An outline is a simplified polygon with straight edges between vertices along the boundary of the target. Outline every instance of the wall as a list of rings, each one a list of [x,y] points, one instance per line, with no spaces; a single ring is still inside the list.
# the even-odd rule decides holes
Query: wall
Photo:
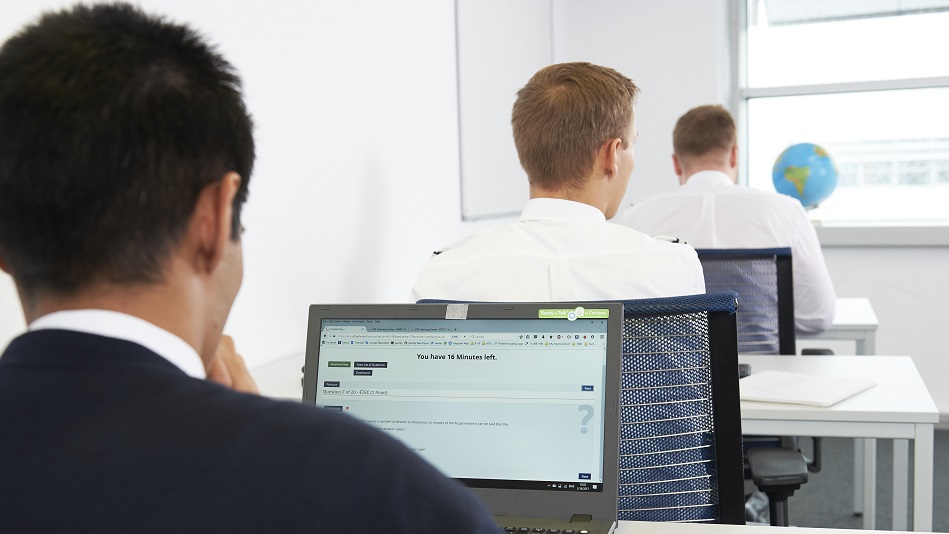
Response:
[[[636,162],[624,205],[650,194],[674,187],[678,184],[672,168],[672,129],[677,118],[688,109],[697,105],[713,103],[727,104],[730,90],[728,13],[726,0],[665,0],[661,2],[642,0],[600,0],[579,2],[568,0],[555,0],[555,57],[557,61],[588,61],[609,66],[632,78],[641,90],[636,109],[636,118],[639,137],[635,147]]]
[[[235,4],[227,1],[151,0],[141,4],[200,28],[235,65],[244,78],[247,102],[255,120],[258,156],[245,215],[245,280],[226,328],[252,367],[303,350],[309,303],[406,301],[418,270],[434,249],[494,222],[463,224],[460,219],[457,104],[453,2],[443,0],[304,2],[289,0]],[[6,0],[0,8],[0,40],[37,15],[42,8],[67,2]],[[23,328],[23,319],[8,276],[0,278],[0,347]]]
[[[949,418],[949,390],[945,387],[949,374],[949,360],[946,356],[946,343],[944,335],[946,324],[946,311],[945,302],[949,301],[949,278],[946,273],[949,262],[949,247],[918,248],[902,247],[878,248],[824,248],[825,258],[838,295],[842,297],[869,297],[879,320],[876,342],[877,353],[891,355],[911,355],[938,407],[944,422]]]

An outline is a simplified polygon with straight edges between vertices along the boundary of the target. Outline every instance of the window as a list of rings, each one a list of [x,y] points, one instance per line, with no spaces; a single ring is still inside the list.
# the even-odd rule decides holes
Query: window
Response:
[[[839,179],[836,191],[809,214],[824,226],[918,226],[949,225],[949,62],[943,60],[949,45],[949,0],[735,0],[744,17],[739,41],[738,114],[746,162],[741,168],[750,187],[773,190],[771,172],[775,159],[789,145],[801,142],[816,143],[827,150],[837,165]]]

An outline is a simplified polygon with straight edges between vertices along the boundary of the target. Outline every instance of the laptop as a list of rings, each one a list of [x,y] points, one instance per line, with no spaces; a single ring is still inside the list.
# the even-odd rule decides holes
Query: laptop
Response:
[[[392,435],[447,475],[467,485],[490,508],[501,528],[510,531],[611,533],[616,526],[618,449],[618,395],[621,352],[622,306],[617,303],[583,303],[314,305],[310,306],[304,378],[304,402],[348,413]]]

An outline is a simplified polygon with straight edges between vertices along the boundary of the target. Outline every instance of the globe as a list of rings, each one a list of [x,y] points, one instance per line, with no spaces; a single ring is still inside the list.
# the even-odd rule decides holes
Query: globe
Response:
[[[787,148],[779,155],[774,164],[772,177],[775,188],[778,192],[791,196],[799,200],[804,207],[809,209],[815,207],[831,195],[837,186],[838,180],[838,172],[836,166],[827,151],[818,145],[811,143],[798,143]]]

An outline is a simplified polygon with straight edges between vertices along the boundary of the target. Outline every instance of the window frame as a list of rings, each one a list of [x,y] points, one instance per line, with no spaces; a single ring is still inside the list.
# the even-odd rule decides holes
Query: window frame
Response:
[[[740,147],[748,147],[748,101],[755,98],[818,95],[896,90],[938,88],[949,88],[949,76],[836,83],[748,88],[747,79],[747,40],[748,0],[729,0],[730,42],[732,69],[732,87],[730,103],[738,128],[738,142]],[[936,247],[949,246],[949,217],[947,220],[928,223],[906,223],[886,222],[862,224],[856,223],[832,223],[815,225],[822,246],[835,247]],[[739,182],[748,186],[748,153],[740,151]]]

